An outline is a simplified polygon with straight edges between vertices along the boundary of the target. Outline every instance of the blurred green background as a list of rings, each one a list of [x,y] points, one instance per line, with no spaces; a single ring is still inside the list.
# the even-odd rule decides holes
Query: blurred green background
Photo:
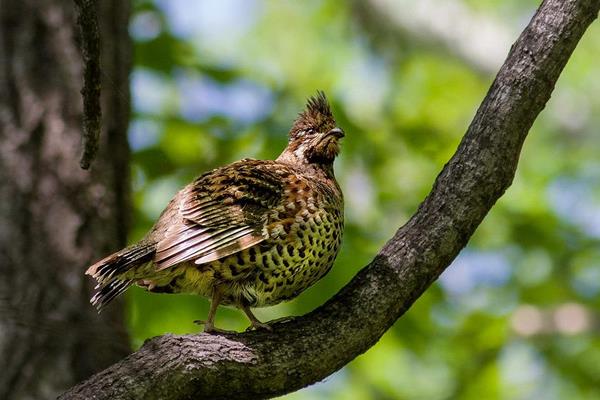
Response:
[[[176,191],[203,171],[246,157],[274,159],[285,146],[288,128],[308,97],[321,88],[329,95],[339,125],[347,132],[335,170],[346,197],[346,229],[343,247],[334,267],[325,278],[294,301],[256,312],[262,320],[308,312],[326,301],[365,265],[416,209],[430,189],[437,173],[451,156],[512,43],[533,14],[539,2],[528,0],[445,0],[290,1],[228,0],[223,1],[135,0],[130,32],[135,42],[135,62],[131,81],[134,111],[129,136],[133,152],[134,226],[129,240],[140,239]],[[441,277],[372,349],[326,380],[285,399],[600,399],[600,346],[598,315],[600,284],[600,163],[599,159],[600,81],[600,23],[595,23],[581,42],[558,83],[553,98],[535,124],[525,144],[515,182],[484,221],[465,250]],[[136,287],[127,293],[128,321],[135,348],[149,337],[165,333],[189,333],[201,330],[191,320],[206,317],[208,300],[194,296],[149,294]],[[239,310],[220,308],[216,325],[243,331],[248,324]]]

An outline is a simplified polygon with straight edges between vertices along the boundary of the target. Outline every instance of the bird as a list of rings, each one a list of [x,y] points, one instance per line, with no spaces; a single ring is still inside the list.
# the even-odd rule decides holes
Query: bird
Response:
[[[154,293],[193,293],[209,298],[210,304],[207,319],[194,321],[204,326],[204,332],[228,332],[215,326],[214,319],[219,305],[235,307],[244,312],[250,321],[250,329],[272,330],[271,326],[258,320],[250,309],[274,305],[294,298],[329,272],[340,249],[344,225],[343,194],[334,174],[333,163],[340,150],[340,140],[346,133],[337,125],[325,93],[318,90],[316,95],[308,98],[305,108],[295,119],[289,132],[287,146],[275,160],[244,159],[206,172],[178,192],[168,204],[154,225],[140,241],[102,259],[89,267],[85,273],[97,281],[96,292],[90,301],[99,311],[131,286],[136,285]]]

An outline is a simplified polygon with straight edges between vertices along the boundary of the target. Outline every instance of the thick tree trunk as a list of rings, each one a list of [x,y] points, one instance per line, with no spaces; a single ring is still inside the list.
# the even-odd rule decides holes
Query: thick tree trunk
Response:
[[[79,168],[82,116],[82,61],[78,38],[75,4],[71,1],[49,0],[0,0],[0,366],[0,399],[53,398],[68,387],[120,358],[128,352],[128,341],[123,325],[121,307],[115,307],[99,317],[88,303],[90,281],[83,278],[83,268],[101,256],[125,244],[129,213],[127,125],[129,114],[128,75],[130,63],[130,48],[127,31],[129,8],[127,0],[102,0],[99,15],[103,48],[102,59],[103,75],[108,78],[103,87],[104,128],[101,139],[101,150],[91,172]]]

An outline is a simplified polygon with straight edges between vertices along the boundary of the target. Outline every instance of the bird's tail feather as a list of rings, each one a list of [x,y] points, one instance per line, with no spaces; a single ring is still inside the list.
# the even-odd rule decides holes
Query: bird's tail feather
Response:
[[[140,242],[119,251],[99,261],[87,269],[86,274],[91,276],[97,280],[98,284],[96,287],[97,291],[90,301],[98,310],[99,312],[111,301],[126,290],[135,280],[126,274],[133,268],[147,263],[151,261],[154,255],[156,246],[152,243],[144,242]]]
[[[90,303],[95,306],[99,313],[103,310],[105,306],[109,303],[115,298],[124,292],[134,281],[130,279],[124,280],[116,278],[107,283],[103,285],[97,285],[99,289],[90,300]]]

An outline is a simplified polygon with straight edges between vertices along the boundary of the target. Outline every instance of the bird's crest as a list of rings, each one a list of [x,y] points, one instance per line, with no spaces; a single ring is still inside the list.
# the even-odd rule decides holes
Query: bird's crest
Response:
[[[310,129],[314,129],[322,132],[335,128],[335,120],[326,96],[324,92],[319,90],[316,95],[309,98],[306,104],[305,110],[299,114],[294,123],[290,132],[291,137],[299,133]]]

